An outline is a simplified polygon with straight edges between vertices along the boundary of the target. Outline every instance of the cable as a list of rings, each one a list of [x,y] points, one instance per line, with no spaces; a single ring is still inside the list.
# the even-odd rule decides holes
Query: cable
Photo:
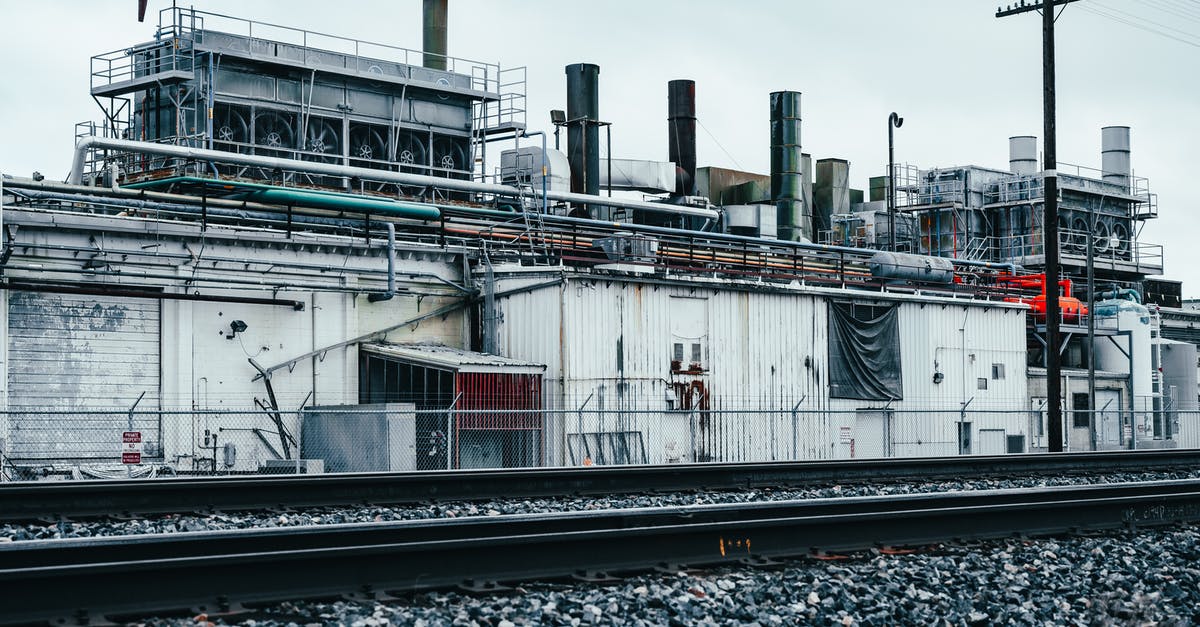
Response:
[[[1108,6],[1094,0],[1089,4],[1094,8],[1098,7],[1105,10],[1121,14],[1133,20],[1138,20],[1162,29],[1170,30],[1190,38],[1200,39],[1200,36],[1194,33],[1178,29],[1123,10]]]
[[[699,119],[697,118],[697,123],[714,142],[733,162],[737,166],[739,170],[744,170],[744,169],[732,154],[727,150],[724,147]]]
[[[1191,41],[1151,27],[1097,9],[1094,7],[1085,5],[1078,7],[1082,10],[1098,16],[1105,17],[1140,30],[1155,34],[1189,45],[1196,47],[1200,47],[1200,41]]]

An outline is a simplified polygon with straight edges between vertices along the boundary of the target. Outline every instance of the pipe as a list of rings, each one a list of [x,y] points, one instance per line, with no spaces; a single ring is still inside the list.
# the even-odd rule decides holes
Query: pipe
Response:
[[[668,104],[669,144],[668,159],[676,165],[675,196],[694,196],[696,187],[695,179],[696,169],[696,114],[695,81],[686,79],[676,79],[668,82]]]
[[[423,7],[423,65],[427,68],[446,71],[447,67],[448,11],[448,0],[424,0]]]
[[[262,184],[187,176],[181,176],[129,184],[123,187],[135,189],[181,182],[204,184],[215,184],[225,187],[251,190],[241,197],[267,204],[301,206],[339,211],[354,210],[369,213],[381,213],[422,220],[437,220],[441,214],[436,208],[421,204],[397,202],[389,199],[322,190],[311,190]]]
[[[395,227],[393,223],[386,223],[387,237],[387,251],[388,255],[387,264],[387,291],[384,293],[373,293],[368,295],[368,302],[377,302],[389,300],[395,296],[396,290],[396,276],[395,272],[396,250]]]
[[[188,213],[196,215],[201,214],[201,209],[186,205],[167,202],[126,198],[106,194],[107,198],[101,202],[109,205],[134,209]],[[221,217],[247,219],[254,218],[284,222],[288,221],[288,215],[257,209],[226,209],[210,206],[203,210],[210,215]],[[33,199],[88,203],[98,203],[94,195],[56,192],[20,187],[20,191],[14,193]],[[300,215],[293,215],[290,220],[295,223],[348,228],[360,228],[364,226],[363,221]],[[370,226],[380,226],[389,222],[372,220]],[[217,199],[207,199],[211,206]],[[252,216],[247,213],[260,214]],[[236,202],[239,206],[244,203]]]
[[[1125,288],[1123,289],[1115,289],[1099,292],[1098,297],[1105,299],[1122,299],[1129,300],[1136,303],[1141,304],[1141,295],[1134,289]]]
[[[355,178],[413,186],[424,186],[460,191],[514,197],[520,197],[521,191],[514,187],[469,181],[319,162],[303,161],[171,145],[89,136],[79,140],[76,146],[68,184],[81,185],[88,151],[95,148],[202,161],[214,161],[313,174]],[[692,216],[713,220],[718,219],[720,214],[714,209],[610,198],[565,192],[547,191],[543,196],[549,200],[635,209]]]
[[[302,301],[246,297],[174,293],[134,289],[112,289],[101,287],[51,283],[45,284],[11,281],[5,284],[0,284],[0,288],[12,291],[22,291],[123,297],[210,302],[220,302],[291,307],[294,311],[303,311],[306,304]]]
[[[720,233],[700,232],[684,229],[565,216],[544,216],[543,222],[591,226],[607,230],[638,231],[696,239],[752,244],[758,246],[774,246],[819,252],[831,252],[851,254],[865,259],[879,251],[864,248],[830,245],[765,238],[759,238]],[[977,267],[1001,271],[1005,271],[1010,275],[1016,275],[1020,268],[1015,262],[994,262],[957,258],[950,260],[957,266]],[[513,213],[479,208],[457,207],[443,207],[450,211],[461,211],[481,216],[492,216],[513,219],[518,218]]]
[[[547,137],[545,131],[533,131],[535,132],[522,131],[521,136],[527,138],[535,136],[541,136],[542,164],[542,169],[541,173],[542,181],[542,214],[548,214],[548,204],[546,196],[547,186],[547,180],[549,173],[547,145]]]

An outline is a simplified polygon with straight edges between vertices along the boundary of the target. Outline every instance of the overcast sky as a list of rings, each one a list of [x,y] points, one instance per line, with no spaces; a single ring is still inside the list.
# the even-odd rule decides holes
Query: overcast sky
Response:
[[[897,133],[897,160],[924,167],[972,164],[1007,169],[1007,137],[1028,134],[1042,136],[1040,18],[1034,13],[996,20],[993,0],[842,0],[836,1],[606,0],[587,3],[562,0],[450,0],[449,53],[458,56],[528,68],[529,127],[549,129],[548,110],[565,107],[565,65],[579,61],[600,64],[601,117],[612,123],[614,156],[666,160],[666,82],[677,77],[697,80],[699,164],[768,172],[768,92],[783,89],[803,91],[803,148],[815,158],[840,157],[851,161],[851,186],[866,189],[868,177],[882,173],[886,163],[886,117],[894,109],[906,119]],[[1200,297],[1200,279],[1189,270],[1200,267],[1200,207],[1195,203],[1200,127],[1200,35],[1186,43],[1095,15],[1096,9],[1155,21],[1157,29],[1180,39],[1200,31],[1200,3],[1195,0],[1085,0],[1067,7],[1058,22],[1058,161],[1099,168],[1101,126],[1131,125],[1133,170],[1159,194],[1161,218],[1147,224],[1141,240],[1166,245],[1166,278],[1185,280],[1185,295]],[[99,110],[88,94],[88,57],[150,39],[164,0],[151,0],[146,24],[136,22],[136,0],[0,1],[4,36],[0,38],[0,171],[26,176],[35,169],[59,180],[68,173],[74,122],[99,118]],[[421,46],[421,1],[211,0],[192,3],[198,9],[417,49]]]

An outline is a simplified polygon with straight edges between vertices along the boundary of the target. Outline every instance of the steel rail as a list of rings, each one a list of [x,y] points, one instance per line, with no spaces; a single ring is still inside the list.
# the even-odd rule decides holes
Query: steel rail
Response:
[[[229,604],[266,602],[354,593],[371,595],[449,587],[469,581],[515,582],[592,573],[624,573],[649,569],[659,564],[698,566],[729,565],[808,555],[815,551],[855,551],[881,546],[919,546],[952,540],[1047,535],[1079,531],[1161,526],[1200,520],[1200,479],[1066,487],[603,511],[346,525],[19,542],[0,547],[0,624],[18,624],[66,618],[93,620],[179,609],[217,611]]]
[[[753,463],[719,463],[470,471],[429,471],[394,473],[353,473],[318,475],[194,477],[133,480],[64,481],[0,484],[0,521],[47,520],[104,516],[127,516],[195,512],[418,503],[432,501],[501,499],[682,491],[743,489],[909,480],[927,481],[1020,475],[1092,474],[1110,472],[1188,470],[1200,467],[1200,449],[1085,453],[947,457]]]

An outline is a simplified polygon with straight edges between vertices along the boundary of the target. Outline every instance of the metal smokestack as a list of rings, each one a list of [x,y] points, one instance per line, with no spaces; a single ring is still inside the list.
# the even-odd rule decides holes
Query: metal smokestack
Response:
[[[423,7],[423,65],[427,68],[441,70],[446,70],[448,9],[448,0],[424,0]]]
[[[598,90],[599,66],[594,64],[580,63],[566,66],[567,84],[568,159],[571,171],[571,192],[598,195],[600,186],[599,159]]]
[[[1031,175],[1036,173],[1038,165],[1037,156],[1037,138],[1033,136],[1015,136],[1009,138],[1010,166],[1010,173],[1018,175]]]
[[[695,196],[696,150],[696,120],[695,81],[686,79],[669,80],[668,87],[669,157],[670,161],[676,164],[675,196]]]
[[[1103,179],[1108,182],[1115,183],[1128,189],[1131,175],[1130,146],[1130,128],[1126,126],[1109,126],[1101,129],[1102,135],[1102,161]]]
[[[811,235],[812,220],[809,207],[804,206],[804,179],[801,140],[801,92],[781,91],[770,93],[771,123],[771,197],[776,206],[778,239],[798,241],[803,238],[813,239]]]

